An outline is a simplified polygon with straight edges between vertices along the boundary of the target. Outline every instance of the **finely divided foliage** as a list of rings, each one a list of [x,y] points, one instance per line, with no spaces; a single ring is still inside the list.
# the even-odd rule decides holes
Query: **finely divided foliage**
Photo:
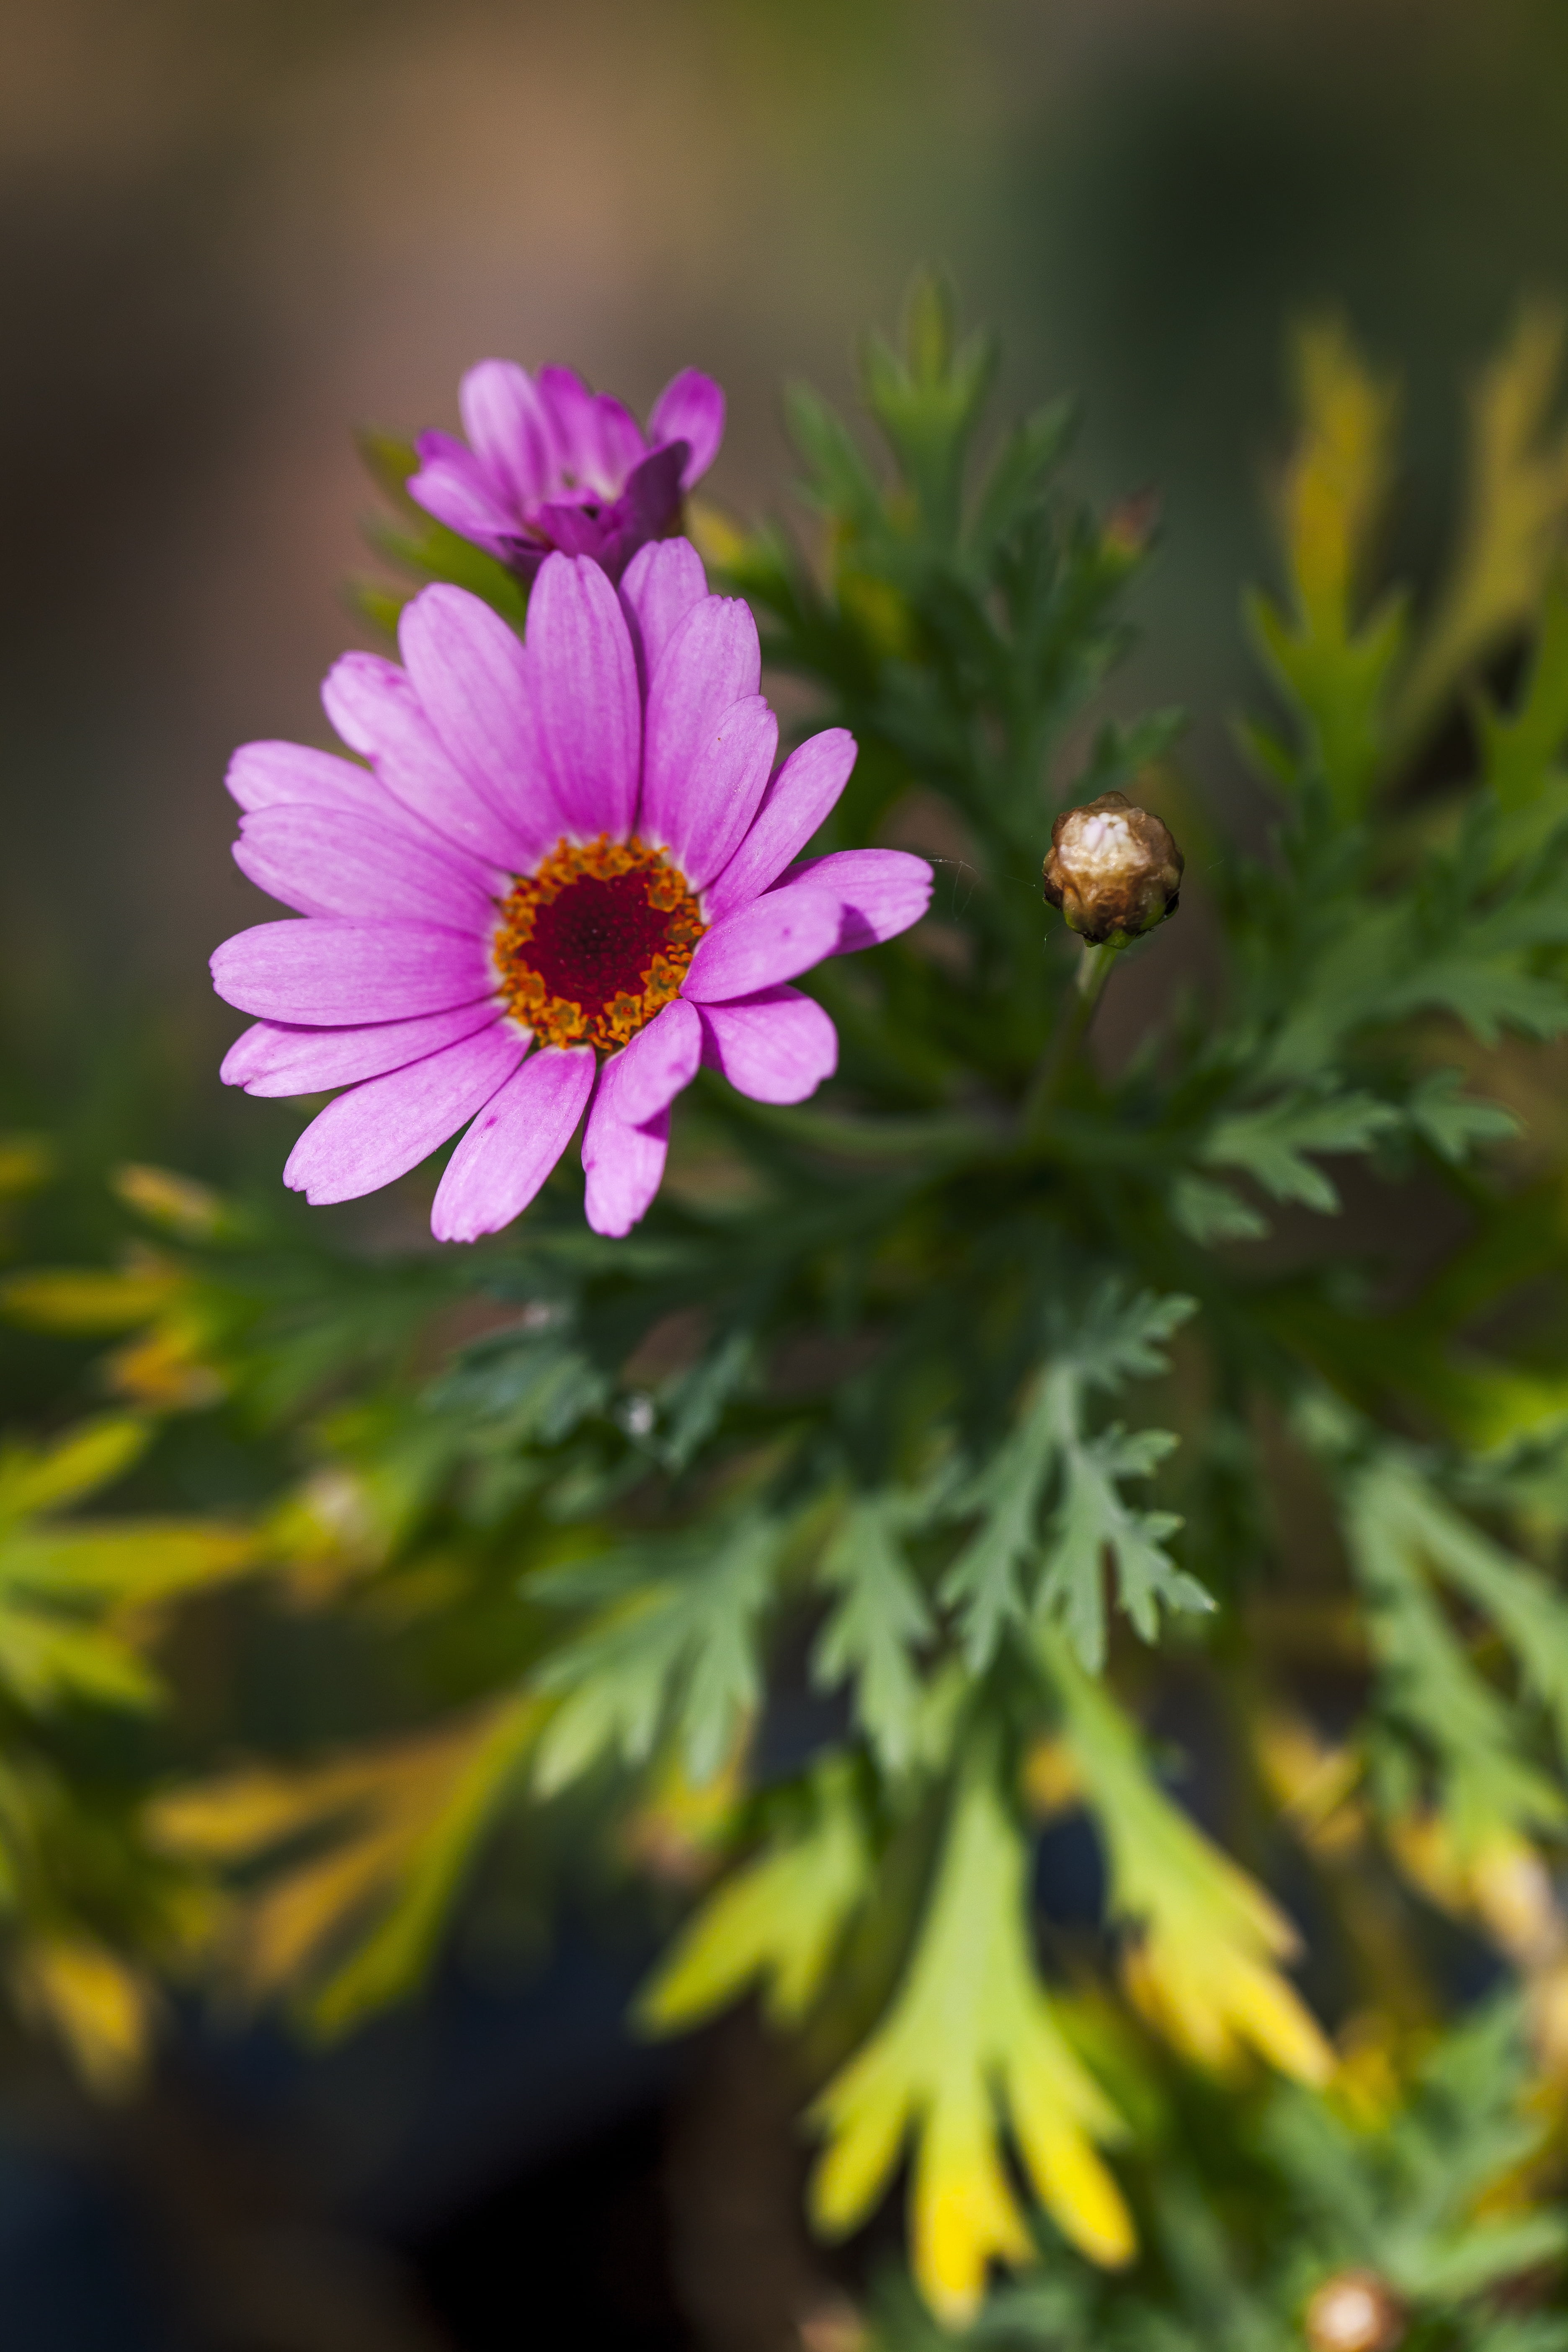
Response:
[[[414,1985],[479,1858],[560,1805],[698,1895],[637,2007],[647,2031],[681,2030],[750,1990],[803,2042],[819,2225],[853,2230],[907,2162],[915,2297],[893,2290],[872,2317],[889,2347],[965,2327],[1047,2347],[1286,2346],[1334,2273],[1363,2265],[1424,2344],[1559,2352],[1568,2331],[1540,2302],[1563,2249],[1546,2148],[1568,2082],[1568,1927],[1548,1867],[1568,1831],[1567,1357],[1509,1307],[1563,1275],[1563,1134],[1542,1048],[1568,1028],[1568,603],[1556,582],[1568,474],[1552,426],[1554,331],[1531,315],[1476,393],[1474,477],[1454,568],[1430,614],[1371,575],[1396,455],[1396,400],[1333,325],[1300,340],[1297,433],[1279,483],[1283,583],[1247,608],[1271,706],[1240,737],[1273,814],[1266,852],[1237,850],[1178,761],[1179,719],[1084,721],[1126,638],[1125,597],[1149,551],[1145,505],[1090,516],[1061,486],[1071,417],[1058,404],[981,445],[994,354],[922,280],[900,344],[868,342],[862,383],[883,456],[806,391],[790,399],[809,525],[747,530],[680,496],[718,446],[712,388],[678,378],[642,434],[561,374],[484,365],[464,388],[468,441],[372,451],[405,514],[384,544],[426,584],[365,593],[405,657],[347,656],[327,702],[350,759],[257,745],[236,762],[248,870],[305,916],[219,951],[225,990],[260,1016],[225,1069],[258,1094],[346,1087],[304,1132],[289,1181],[338,1199],[406,1173],[473,1118],[435,1185],[437,1234],[506,1233],[480,1250],[364,1263],[253,1213],[179,1219],[161,1194],[157,1266],[18,1276],[8,1311],[41,1326],[132,1333],[110,1374],[144,1417],[227,1412],[296,1447],[294,1477],[243,1540],[186,1530],[187,1581],[265,1568],[300,1606],[345,1613],[421,1696],[399,1740],[165,1790],[143,1824],[149,1854],[210,1906],[209,1960],[327,2029]],[[152,1683],[110,1607],[146,1570],[119,1528],[60,1537],[45,1463],[0,1475],[0,1696],[34,1737],[57,1704],[146,1705]],[[1187,911],[1121,957],[1149,1034],[1120,1067],[1090,1050],[1085,951],[1039,896],[1055,814],[1117,791],[1160,814],[1186,848]],[[1051,1841],[1041,1882],[1059,1924],[1043,1952],[1031,1848],[1040,1822],[1086,1823],[1105,1878],[1097,1916],[1062,1931]],[[1500,1954],[1518,1987],[1444,2038],[1433,1906]],[[1412,1246],[1335,1262],[1323,1236],[1349,1194],[1394,1203]],[[815,729],[777,770],[763,667],[808,683]],[[430,1373],[433,1311],[479,1298],[489,1327]],[[635,553],[621,540],[648,484],[671,501]],[[1182,1803],[1154,1729],[1205,1759]],[[58,1930],[102,1942],[115,1906],[97,1895]],[[121,1906],[125,1948],[160,1958],[157,1926]],[[991,2269],[1040,2260],[1044,2281],[995,2290]],[[1290,1847],[1294,1920],[1263,1881]],[[585,1109],[585,1194],[563,1153]]]

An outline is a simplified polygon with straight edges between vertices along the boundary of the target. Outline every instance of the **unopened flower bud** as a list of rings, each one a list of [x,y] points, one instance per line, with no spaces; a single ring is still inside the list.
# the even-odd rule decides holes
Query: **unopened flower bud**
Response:
[[[1368,2269],[1346,2269],[1327,2279],[1312,2294],[1303,2315],[1304,2334],[1313,2352],[1392,2352],[1405,2336],[1406,2323],[1404,2308],[1383,2279]]]
[[[1155,928],[1176,909],[1184,860],[1168,828],[1157,816],[1132,805],[1121,793],[1111,792],[1079,808],[1064,811],[1052,826],[1052,848],[1044,864],[1044,892],[1048,902],[1061,910],[1068,924],[1089,944],[1123,943]]]

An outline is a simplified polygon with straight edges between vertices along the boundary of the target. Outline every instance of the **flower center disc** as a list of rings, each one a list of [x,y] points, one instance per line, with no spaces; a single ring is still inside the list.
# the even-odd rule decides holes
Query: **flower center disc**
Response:
[[[622,845],[602,835],[584,845],[560,842],[532,875],[518,878],[504,905],[492,949],[508,1009],[544,1044],[562,1047],[584,1043],[613,1053],[676,996],[705,926],[682,873],[636,837]]]

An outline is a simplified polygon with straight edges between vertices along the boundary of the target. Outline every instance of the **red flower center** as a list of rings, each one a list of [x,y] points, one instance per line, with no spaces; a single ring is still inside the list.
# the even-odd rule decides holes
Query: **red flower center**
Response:
[[[492,946],[508,1007],[545,1044],[563,1046],[585,1042],[609,1053],[624,1044],[676,995],[705,927],[684,875],[636,838],[620,845],[603,835],[584,845],[559,843],[532,876],[519,877],[508,898]]]
[[[528,959],[551,995],[600,1007],[623,992],[641,993],[653,956],[668,943],[668,915],[649,904],[646,877],[634,871],[607,877],[585,877],[566,886],[556,898],[536,905]]]

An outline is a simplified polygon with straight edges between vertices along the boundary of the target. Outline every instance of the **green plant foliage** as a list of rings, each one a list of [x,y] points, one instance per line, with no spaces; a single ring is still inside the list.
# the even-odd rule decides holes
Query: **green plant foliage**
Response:
[[[592,1234],[566,1166],[512,1232],[470,1252],[356,1253],[282,1209],[224,1203],[148,1169],[119,1180],[128,1252],[117,1265],[16,1262],[0,1307],[34,1346],[114,1340],[96,1373],[124,1410],[61,1439],[19,1440],[0,1472],[0,1696],[17,1761],[0,1795],[17,1928],[54,1951],[57,2018],[105,1950],[142,1969],[199,1947],[214,1977],[334,2032],[409,1991],[500,1847],[540,1873],[551,1827],[682,1887],[689,1907],[638,2003],[645,2030],[681,2031],[749,1992],[797,2040],[819,2224],[852,2231],[907,2163],[913,2278],[868,2323],[889,2348],[960,2331],[1046,2347],[1285,2347],[1336,2273],[1375,2271],[1414,2346],[1552,2352],[1563,2328],[1561,2138],[1568,2098],[1568,1921],[1552,1874],[1568,1841],[1568,1139],[1555,1042],[1568,1033],[1568,604],[1554,331],[1531,313],[1476,393],[1468,504],[1436,602],[1378,576],[1378,532],[1398,467],[1398,399],[1336,325],[1299,339],[1278,585],[1247,604],[1268,705],[1240,733],[1272,824],[1265,847],[1241,848],[1181,763],[1179,717],[1106,714],[1153,521],[1145,501],[1091,514],[1067,486],[1071,411],[1058,404],[987,440],[994,352],[922,278],[899,340],[866,343],[861,383],[879,448],[804,387],[790,394],[805,523],[689,517],[715,581],[752,604],[769,659],[860,751],[821,849],[892,839],[929,854],[940,880],[927,924],[809,978],[840,1030],[839,1076],[808,1106],[769,1109],[704,1078],[682,1099],[661,1197],[627,1241]],[[331,1724],[236,1774],[200,1754],[142,1756],[123,1847],[139,1905],[86,1867],[74,1767],[46,1719],[153,1700],[157,1633],[184,1594],[243,1569],[303,1622],[331,1623],[379,1694],[375,1739]],[[1040,898],[1054,815],[1114,791],[1163,816],[1188,850],[1182,919],[1119,953],[1085,950]],[[1043,1934],[1032,1867],[1037,1819],[1080,1816],[1105,1867],[1103,1916]],[[519,583],[406,509],[384,549],[523,619]],[[251,1483],[216,1523],[168,1501],[175,1462],[218,1437]],[[0,1156],[12,1251],[49,1185],[47,1149],[18,1138]],[[1483,2012],[1451,2014],[1456,1937],[1518,1979]],[[144,1445],[133,1512],[100,1527],[68,1507],[132,1454]],[[1104,986],[1135,998],[1144,1034],[1124,1059],[1099,1050],[1091,1021]],[[408,452],[370,447],[382,483],[400,495]]]
[[[124,1622],[149,1603],[234,1575],[252,1564],[258,1546],[246,1528],[186,1520],[74,1521],[58,1515],[125,1473],[149,1440],[145,1423],[115,1415],[84,1424],[44,1449],[13,1448],[0,1458],[0,1681],[21,1703],[37,1706],[72,1697],[137,1706],[151,1704],[158,1689]]]
[[[1418,2069],[1398,2110],[1372,2129],[1352,2126],[1329,2104],[1295,2090],[1276,2094],[1241,2135],[1246,2177],[1227,2179],[1169,2155],[1155,2191],[1150,2262],[1142,2276],[1110,2290],[1085,2265],[1062,2257],[1044,2278],[1000,2289],[981,2311],[970,2340],[1055,2352],[1082,2352],[1110,2343],[1131,2352],[1191,2352],[1218,2344],[1228,2352],[1286,2352],[1300,2344],[1313,2292],[1336,2278],[1373,2277],[1393,2291],[1401,2338],[1478,2352],[1556,2352],[1568,2339],[1568,2318],[1531,2300],[1510,2310],[1490,2291],[1560,2261],[1565,2240],[1562,2213],[1540,2211],[1473,2220],[1475,2206],[1500,2177],[1541,2153],[1543,2125],[1520,2113],[1531,2057],[1516,2005],[1505,2000],[1488,2007]],[[949,2341],[897,2281],[887,2280],[874,2309],[872,2340],[886,2352],[931,2352]]]
[[[796,2024],[809,2011],[850,1919],[866,1901],[872,1859],[845,1758],[835,1758],[821,1769],[805,1797],[810,1812],[784,1824],[752,1857],[728,1875],[721,1888],[682,1932],[641,1997],[638,2014],[647,2028],[658,2033],[687,2026],[760,1982],[769,2013],[779,2024]]]
[[[1111,1563],[1121,1603],[1145,1641],[1158,1638],[1158,1605],[1201,1612],[1213,1604],[1201,1584],[1176,1568],[1163,1544],[1182,1524],[1175,1514],[1131,1507],[1121,1491],[1121,1479],[1148,1479],[1177,1441],[1166,1430],[1144,1429],[1131,1434],[1118,1423],[1090,1435],[1086,1407],[1095,1392],[1165,1369],[1159,1344],[1188,1317],[1193,1300],[1142,1297],[1124,1306],[1111,1289],[1101,1294],[1075,1322],[1048,1316],[1044,1371],[1012,1435],[951,1498],[954,1515],[978,1514],[979,1526],[948,1570],[940,1591],[962,1630],[971,1668],[983,1669],[994,1654],[1004,1627],[1042,1613],[1063,1619],[1085,1664],[1098,1670],[1106,1652],[1103,1563]],[[1042,1496],[1055,1483],[1060,1498],[1042,1541],[1039,1525]]]
[[[539,1754],[539,1784],[546,1793],[558,1790],[608,1751],[632,1765],[647,1760],[667,1714],[671,1715],[692,1776],[710,1780],[758,1703],[757,1622],[770,1592],[782,1533],[763,1517],[747,1513],[728,1525],[709,1526],[700,1543],[686,1539],[605,1556],[556,1570],[531,1589],[547,1600],[596,1603],[582,1630],[555,1647],[537,1675],[538,1687],[557,1701]]]
[[[814,2113],[826,2142],[811,2189],[813,2212],[826,2231],[842,2234],[867,2217],[912,2129],[916,2138],[914,2267],[936,2311],[962,2322],[975,2309],[989,2258],[1027,2259],[1028,2241],[996,2148],[996,2106],[1005,2111],[1036,2192],[1074,2242],[1099,2262],[1120,2265],[1131,2255],[1133,2231],[1121,2196],[1093,2144],[1117,2137],[1120,2118],[1065,2037],[1032,1965],[1021,1898],[1027,1853],[982,1757],[974,1753],[955,1789],[937,1871],[908,1969],[876,2031],[820,2094]]]

